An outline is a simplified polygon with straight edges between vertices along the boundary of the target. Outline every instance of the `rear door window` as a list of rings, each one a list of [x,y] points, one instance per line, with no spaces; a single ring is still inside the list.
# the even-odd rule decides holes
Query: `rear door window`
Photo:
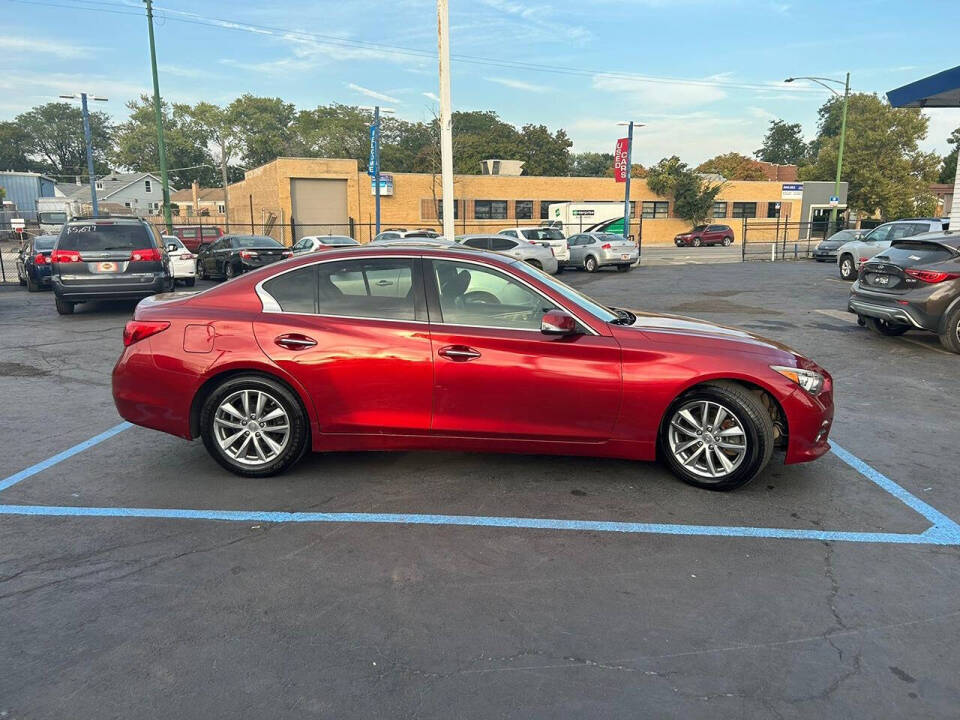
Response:
[[[467,238],[463,243],[465,246],[470,247],[477,249],[489,249],[490,245],[489,246],[490,240],[487,238]]]
[[[492,240],[491,245],[491,249],[495,251],[504,251],[511,250],[517,247],[517,242],[505,237],[503,238],[497,238]]]
[[[113,224],[98,222],[92,222],[67,226],[58,243],[58,250],[90,251],[133,250],[155,247],[151,235],[143,225],[135,224]]]
[[[415,260],[406,258],[356,260],[318,264],[318,312],[323,315],[344,316],[375,319],[416,320],[416,294],[414,290]]]

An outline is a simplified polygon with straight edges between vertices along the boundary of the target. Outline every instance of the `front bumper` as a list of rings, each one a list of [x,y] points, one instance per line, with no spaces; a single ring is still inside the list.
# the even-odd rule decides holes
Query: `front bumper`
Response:
[[[826,250],[814,249],[812,252],[812,257],[816,260],[836,262],[837,257],[837,250]]]
[[[784,464],[792,464],[807,462],[817,459],[830,450],[828,436],[832,426],[834,410],[832,384],[832,378],[829,387],[819,395],[814,396],[797,387],[781,404],[787,419],[788,443]]]

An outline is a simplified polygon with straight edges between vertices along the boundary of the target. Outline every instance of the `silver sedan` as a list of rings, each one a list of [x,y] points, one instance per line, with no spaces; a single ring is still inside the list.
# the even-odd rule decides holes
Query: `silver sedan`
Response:
[[[567,239],[571,257],[567,263],[573,267],[581,267],[589,272],[594,272],[604,266],[616,266],[619,271],[628,271],[639,259],[639,251],[636,243],[618,234],[595,232],[574,235]]]
[[[523,260],[533,266],[550,274],[556,274],[559,268],[558,261],[547,241],[521,240],[502,235],[492,235],[474,234],[457,237],[457,242],[465,246],[483,250],[490,250],[508,255],[515,258]]]

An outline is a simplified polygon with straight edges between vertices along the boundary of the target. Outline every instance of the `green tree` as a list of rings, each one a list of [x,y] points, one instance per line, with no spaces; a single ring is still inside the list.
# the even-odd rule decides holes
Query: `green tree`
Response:
[[[24,135],[27,153],[40,161],[46,171],[60,175],[87,175],[86,150],[83,128],[82,110],[78,105],[58,102],[38,106],[16,117],[15,122]],[[111,127],[107,115],[101,112],[91,112],[89,116],[95,169],[98,174],[108,172],[107,156],[111,145]]]
[[[706,221],[711,215],[714,201],[722,189],[723,183],[711,184],[691,169],[676,156],[663,159],[656,165],[648,170],[647,181],[649,188],[658,195],[665,197],[674,197],[674,216],[684,219],[695,225]]]
[[[200,102],[186,110],[185,126],[190,135],[202,140],[220,171],[220,183],[224,190],[224,206],[227,228],[229,232],[230,212],[230,203],[228,187],[232,174],[235,181],[242,177],[242,172],[235,168],[231,174],[230,164],[242,150],[241,134],[238,128],[238,120],[232,106],[225,108],[205,102]],[[195,208],[194,212],[199,212],[199,208]]]
[[[296,116],[295,106],[278,98],[257,97],[246,93],[232,102],[228,108],[236,120],[236,128],[242,141],[243,150],[242,163],[249,168],[260,166],[289,153],[294,141],[293,127]]]
[[[196,179],[201,185],[210,186],[217,182],[217,174],[213,164],[213,159],[207,148],[207,138],[191,117],[191,106],[182,104],[170,105],[162,100],[161,105],[169,180],[172,186],[182,188],[187,187]],[[127,121],[117,126],[110,160],[116,167],[135,172],[158,172],[159,162],[155,111],[152,97],[142,94],[138,100],[131,100],[126,104],[130,112]]]
[[[850,95],[842,173],[842,179],[848,182],[848,206],[860,215],[872,215],[879,212],[882,218],[891,219],[918,214],[929,214],[935,210],[935,199],[928,186],[936,180],[941,159],[934,153],[925,153],[919,149],[919,142],[926,137],[928,121],[918,110],[893,108],[876,95],[864,93]],[[814,144],[818,152],[813,164],[800,169],[801,180],[834,181],[836,172],[842,99],[834,97],[820,108],[820,130]]]
[[[761,161],[784,165],[803,165],[806,159],[807,147],[802,138],[802,129],[799,123],[789,124],[782,120],[778,119],[770,121],[770,126],[763,142],[763,146],[753,154]]]
[[[44,169],[43,164],[29,157],[30,149],[30,139],[27,133],[18,123],[10,121],[2,121],[0,125],[0,170],[10,170],[24,172],[39,171]]]
[[[949,144],[954,145],[954,149],[943,157],[939,177],[939,182],[951,184],[955,182],[956,177],[958,153],[958,148],[960,148],[960,128],[956,128],[951,134],[947,141]]]
[[[565,176],[569,173],[570,159],[569,149],[573,144],[564,130],[560,129],[553,133],[544,125],[527,124],[522,127],[519,138],[520,144],[519,153],[513,156],[524,161],[523,174],[530,176]]]
[[[612,153],[584,152],[571,154],[569,175],[579,177],[597,177],[612,176],[614,157]]]
[[[749,181],[764,180],[766,176],[760,163],[736,152],[731,152],[716,156],[704,162],[696,168],[697,172],[706,173],[717,173],[727,180],[740,180]]]

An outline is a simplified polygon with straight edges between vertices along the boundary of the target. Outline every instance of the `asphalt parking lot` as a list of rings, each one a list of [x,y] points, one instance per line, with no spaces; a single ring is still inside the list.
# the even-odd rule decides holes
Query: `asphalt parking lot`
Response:
[[[595,459],[434,453],[341,454],[308,457],[285,476],[267,481],[229,476],[195,443],[131,427],[19,479],[17,474],[118,425],[109,378],[132,303],[81,306],[73,317],[57,317],[50,294],[0,287],[0,442],[0,718],[129,717],[772,718],[956,717],[960,694],[960,535],[949,523],[960,518],[957,380],[960,357],[944,352],[934,336],[875,337],[844,312],[848,290],[832,266],[812,263],[723,263],[638,268],[629,273],[565,273],[561,278],[606,303],[700,317],[741,327],[786,342],[832,371],[839,409],[831,438],[849,455],[831,453],[816,463],[787,467],[774,460],[763,475],[739,491],[719,495],[683,485],[659,465]],[[502,518],[550,520],[516,528]],[[485,520],[458,527],[449,515]],[[13,506],[57,508],[27,515]],[[412,514],[437,523],[397,521]]]

